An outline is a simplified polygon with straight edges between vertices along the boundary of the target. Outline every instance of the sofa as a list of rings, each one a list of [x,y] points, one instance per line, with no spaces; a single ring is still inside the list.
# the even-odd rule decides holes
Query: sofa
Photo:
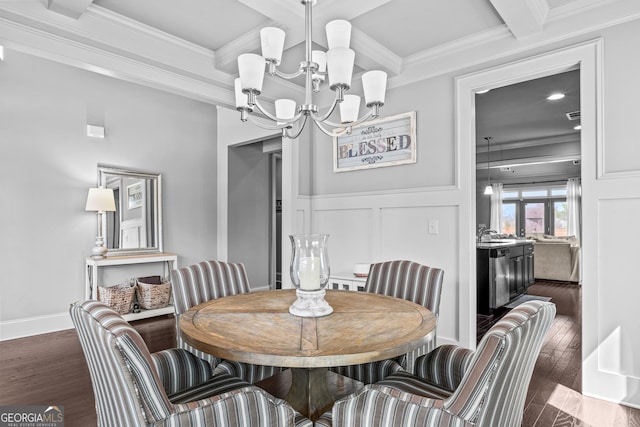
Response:
[[[580,282],[580,245],[578,239],[574,236],[556,236],[540,234],[528,234],[527,239],[533,241],[534,247],[534,278],[539,279],[575,282]]]

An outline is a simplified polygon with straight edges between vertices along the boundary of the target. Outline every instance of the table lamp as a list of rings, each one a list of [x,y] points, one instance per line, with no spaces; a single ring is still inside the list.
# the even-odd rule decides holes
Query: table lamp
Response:
[[[104,243],[104,238],[102,235],[102,223],[103,213],[109,211],[116,211],[113,189],[97,188],[90,188],[88,194],[85,210],[97,212],[98,218],[98,231],[95,244],[93,248],[91,257],[97,259],[105,257],[107,252],[107,248]]]

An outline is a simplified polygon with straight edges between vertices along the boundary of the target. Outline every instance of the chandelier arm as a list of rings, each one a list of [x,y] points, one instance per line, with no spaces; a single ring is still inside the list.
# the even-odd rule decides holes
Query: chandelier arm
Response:
[[[369,111],[369,112],[359,119],[353,122],[345,123],[335,123],[327,120],[323,120],[322,122],[327,125],[336,128],[344,129],[359,125],[360,124],[368,120],[373,116],[372,111]]]
[[[285,128],[289,126],[288,124],[279,125],[271,126],[266,125],[257,120],[254,116],[250,115],[249,114],[248,119],[254,124],[259,127],[263,129],[270,130],[280,130]]]
[[[302,112],[298,112],[292,119],[286,120],[277,118],[277,117],[269,112],[265,109],[263,107],[259,102],[257,98],[255,100],[255,105],[262,114],[263,114],[273,121],[278,122],[284,123],[286,125],[291,125],[297,121],[299,120],[302,115]]]
[[[332,103],[332,104],[326,113],[322,115],[320,115],[315,112],[311,112],[312,118],[316,121],[318,121],[328,123],[327,120],[331,115],[334,111],[340,100],[339,96],[337,94]]]
[[[304,118],[295,134],[290,134],[289,132],[290,128],[283,130],[283,136],[285,136],[290,139],[294,139],[298,137],[302,132],[306,123],[308,116],[309,115],[304,115]]]
[[[337,126],[336,128],[331,131],[327,130],[320,122],[314,120],[314,122],[319,129],[325,134],[330,137],[344,135],[342,134],[350,133],[351,127],[351,125],[350,125],[346,127]]]
[[[300,76],[305,73],[305,70],[301,68],[296,72],[294,73],[284,73],[277,69],[278,68],[273,68],[273,73],[269,73],[269,74],[274,75],[287,80],[293,79]]]
[[[348,123],[349,127],[357,126],[358,125],[368,120],[373,117],[373,111],[371,110],[369,110],[364,116],[357,120],[353,122]],[[344,123],[343,125],[340,126],[344,126]]]

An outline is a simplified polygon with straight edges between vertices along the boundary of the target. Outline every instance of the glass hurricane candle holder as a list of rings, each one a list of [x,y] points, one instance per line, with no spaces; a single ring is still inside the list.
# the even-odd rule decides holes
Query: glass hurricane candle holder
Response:
[[[324,288],[328,282],[330,272],[327,245],[329,234],[304,234],[302,235],[291,235],[292,253],[290,268],[291,279],[296,289],[297,300],[288,308],[291,314],[302,317],[319,317],[327,315],[334,311],[324,298],[326,292]]]

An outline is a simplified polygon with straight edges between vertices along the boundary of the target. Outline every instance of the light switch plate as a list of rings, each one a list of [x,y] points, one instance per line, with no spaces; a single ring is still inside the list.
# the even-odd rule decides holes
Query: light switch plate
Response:
[[[437,219],[429,219],[428,224],[428,233],[431,234],[438,234],[439,230],[439,226],[438,221]]]

